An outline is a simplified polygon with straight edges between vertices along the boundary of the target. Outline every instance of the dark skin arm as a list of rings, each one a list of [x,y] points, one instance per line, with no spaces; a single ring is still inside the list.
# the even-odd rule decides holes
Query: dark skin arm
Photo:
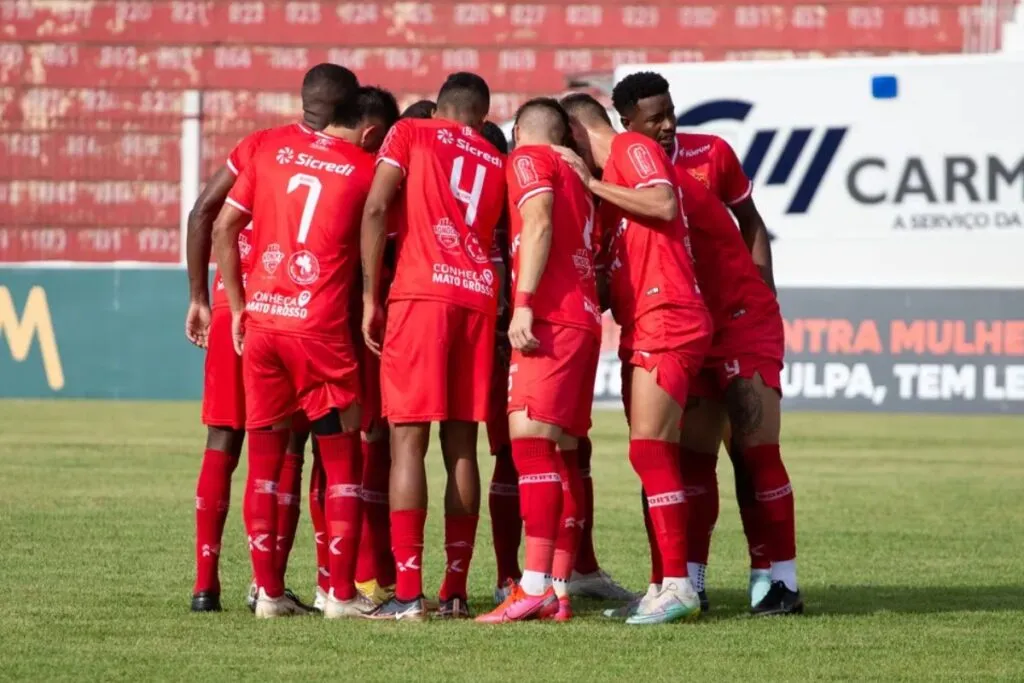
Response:
[[[227,203],[221,210],[214,223],[212,237],[217,263],[221,273],[232,314],[232,327],[235,351],[241,356],[243,339],[242,318],[245,306],[245,296],[241,270],[241,259],[238,247],[238,235],[249,221],[250,215]]]
[[[552,146],[573,169],[592,193],[601,199],[607,201],[632,214],[662,221],[672,221],[679,213],[679,202],[673,187],[666,185],[659,185],[637,189],[624,187],[604,182],[594,177],[585,161],[571,149],[559,146]]]
[[[751,196],[742,201],[729,207],[736,218],[742,235],[754,261],[761,273],[762,277],[772,290],[776,292],[774,280],[770,242],[770,237],[765,224]]]
[[[189,214],[186,242],[187,266],[191,302],[209,304],[208,271],[211,253],[213,224],[235,182],[236,176],[226,167],[222,167],[213,176],[201,192]]]
[[[377,165],[373,181],[364,208],[361,227],[361,259],[363,279],[363,311],[362,332],[368,348],[376,355],[380,355],[380,341],[378,335],[377,323],[380,318],[380,279],[382,260],[385,248],[389,208],[395,197],[403,180],[403,171],[388,163],[381,163]]]

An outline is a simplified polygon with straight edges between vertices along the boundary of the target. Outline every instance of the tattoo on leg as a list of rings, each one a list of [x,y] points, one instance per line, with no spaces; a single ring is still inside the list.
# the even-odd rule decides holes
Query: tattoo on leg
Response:
[[[737,437],[746,437],[755,434],[762,426],[764,419],[764,407],[758,391],[751,381],[742,377],[733,381],[726,390],[726,399],[728,412],[733,432],[733,440],[737,441]]]

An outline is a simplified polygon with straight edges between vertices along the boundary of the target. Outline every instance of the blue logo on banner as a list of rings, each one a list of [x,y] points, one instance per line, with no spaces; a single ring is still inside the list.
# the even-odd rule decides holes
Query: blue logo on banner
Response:
[[[848,129],[844,127],[828,127],[817,148],[811,154],[810,162],[802,177],[796,181],[796,189],[786,210],[786,214],[805,214],[809,209]],[[727,120],[744,122],[755,105],[741,100],[715,100],[697,105],[679,115],[677,119],[677,127],[697,127],[710,122]],[[801,157],[812,133],[813,128],[794,128],[790,132],[774,165],[768,173],[765,185],[788,185],[794,169]],[[782,138],[778,129],[763,129],[756,132],[742,160],[744,171],[751,180],[755,180],[762,166],[768,151],[777,136]]]

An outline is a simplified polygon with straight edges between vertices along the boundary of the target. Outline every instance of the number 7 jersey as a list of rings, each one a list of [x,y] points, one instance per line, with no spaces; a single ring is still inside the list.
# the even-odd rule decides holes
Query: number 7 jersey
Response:
[[[305,337],[339,341],[350,340],[349,307],[359,270],[359,249],[361,216],[373,175],[374,156],[344,140],[321,133],[312,134],[298,133],[262,146],[235,184],[226,202],[252,216],[252,257],[246,289],[246,310],[249,327]]]
[[[405,195],[393,204],[392,211],[399,211],[395,277],[390,289],[389,300],[437,300],[495,316],[499,283],[491,262],[490,251],[495,227],[501,217],[506,193],[505,158],[473,128],[442,119],[419,120],[407,119],[398,122],[390,131],[378,155],[377,163],[386,163],[401,169],[405,177],[401,191]]]

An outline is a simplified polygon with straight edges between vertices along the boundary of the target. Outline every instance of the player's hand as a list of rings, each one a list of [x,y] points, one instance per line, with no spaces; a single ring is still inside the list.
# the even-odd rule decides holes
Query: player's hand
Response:
[[[380,306],[374,301],[368,301],[364,299],[363,305],[362,332],[366,347],[375,355],[379,357],[381,354],[380,331],[382,326],[383,316]]]
[[[512,348],[527,354],[539,348],[539,341],[532,333],[533,317],[533,312],[531,308],[523,306],[517,306],[514,311],[511,321],[508,335]]]
[[[185,326],[185,333],[186,337],[193,345],[204,349],[208,347],[208,335],[211,319],[211,310],[207,303],[192,301],[189,306],[186,317]]]
[[[582,158],[572,150],[563,146],[554,145],[553,148],[563,159],[577,174],[583,182],[588,188],[593,178],[590,168]]]
[[[243,352],[245,330],[244,311],[236,312],[232,311],[232,336],[234,348],[237,354],[241,356]]]

